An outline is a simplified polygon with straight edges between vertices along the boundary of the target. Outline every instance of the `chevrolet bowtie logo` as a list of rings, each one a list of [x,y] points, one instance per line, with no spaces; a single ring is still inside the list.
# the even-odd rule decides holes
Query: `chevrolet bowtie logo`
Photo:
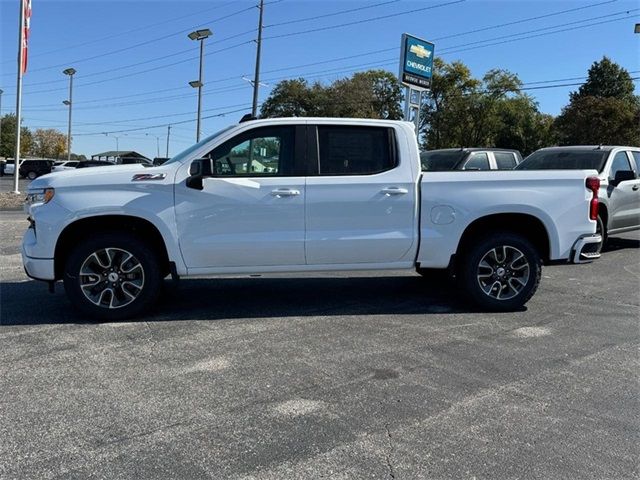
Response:
[[[414,54],[420,58],[426,58],[430,57],[431,53],[431,51],[427,50],[424,46],[420,45],[411,45],[409,51]]]

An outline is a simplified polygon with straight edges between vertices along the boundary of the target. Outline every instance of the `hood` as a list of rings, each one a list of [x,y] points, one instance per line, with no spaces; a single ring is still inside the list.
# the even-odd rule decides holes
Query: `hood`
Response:
[[[135,173],[167,173],[167,178],[171,177],[169,173],[172,169],[163,166],[153,167],[145,167],[141,164],[131,164],[127,165],[101,166],[58,171],[39,177],[31,182],[28,189],[37,189],[51,187],[56,188],[88,186],[95,186],[119,184],[130,184]]]

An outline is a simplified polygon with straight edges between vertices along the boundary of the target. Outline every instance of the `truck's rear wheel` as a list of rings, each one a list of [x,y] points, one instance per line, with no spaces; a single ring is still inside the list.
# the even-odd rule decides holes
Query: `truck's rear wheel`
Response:
[[[496,311],[510,311],[522,307],[534,294],[538,287],[541,275],[541,261],[539,253],[526,239],[519,235],[508,232],[491,234],[480,239],[464,257],[460,270],[460,281],[467,294],[473,302],[486,309]]]
[[[114,233],[91,237],[83,241],[71,253],[66,261],[64,275],[64,286],[69,299],[78,309],[94,318],[113,320],[128,318],[139,314],[151,306],[157,298],[162,279],[156,253],[135,236],[124,233]]]

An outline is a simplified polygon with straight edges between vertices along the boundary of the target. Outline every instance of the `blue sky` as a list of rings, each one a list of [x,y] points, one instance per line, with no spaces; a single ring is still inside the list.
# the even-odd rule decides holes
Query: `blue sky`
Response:
[[[241,77],[253,77],[258,1],[106,1],[92,0],[74,1],[34,0],[28,71],[23,82],[23,124],[35,128],[57,128],[66,133],[67,109],[61,102],[67,97],[68,79],[61,73],[65,67],[75,67],[73,125],[73,151],[87,155],[115,148],[117,134],[120,150],[133,149],[154,158],[158,135],[161,157],[165,153],[167,124],[172,122],[170,154],[175,154],[195,141],[196,92],[187,83],[197,78],[198,56],[197,44],[186,37],[191,29],[208,27],[215,33],[206,43],[203,116],[226,114],[203,120],[203,135],[236,121],[251,108],[252,86]],[[640,34],[633,34],[633,25],[640,20],[640,2],[625,0],[562,1],[556,0],[519,1],[441,0],[437,1],[381,0],[266,0],[262,69],[261,101],[280,79],[301,77],[326,83],[368,68],[384,68],[397,73],[401,33],[406,32],[436,42],[436,54],[447,61],[463,60],[477,77],[494,67],[514,71],[529,88],[579,82],[591,64],[606,55],[640,77]],[[18,0],[0,0],[0,84],[3,114],[15,110],[16,57]],[[530,90],[544,112],[557,115],[575,86]],[[121,129],[133,131],[104,135]]]

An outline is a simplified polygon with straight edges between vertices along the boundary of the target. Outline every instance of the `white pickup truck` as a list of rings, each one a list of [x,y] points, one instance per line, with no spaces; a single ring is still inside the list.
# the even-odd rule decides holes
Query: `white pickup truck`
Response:
[[[25,234],[21,251],[28,276],[51,283],[62,279],[70,301],[82,311],[96,318],[117,319],[142,314],[158,297],[164,276],[185,277],[248,273],[405,269],[423,274],[448,270],[471,300],[488,310],[513,310],[521,307],[533,296],[541,278],[541,262],[561,260],[578,263],[596,258],[600,236],[596,234],[598,180],[596,171],[529,172],[509,171],[421,172],[419,150],[412,124],[400,121],[314,118],[249,120],[217,132],[158,167],[136,165],[93,168],[59,172],[41,177],[30,183],[27,199],[30,225]]]

